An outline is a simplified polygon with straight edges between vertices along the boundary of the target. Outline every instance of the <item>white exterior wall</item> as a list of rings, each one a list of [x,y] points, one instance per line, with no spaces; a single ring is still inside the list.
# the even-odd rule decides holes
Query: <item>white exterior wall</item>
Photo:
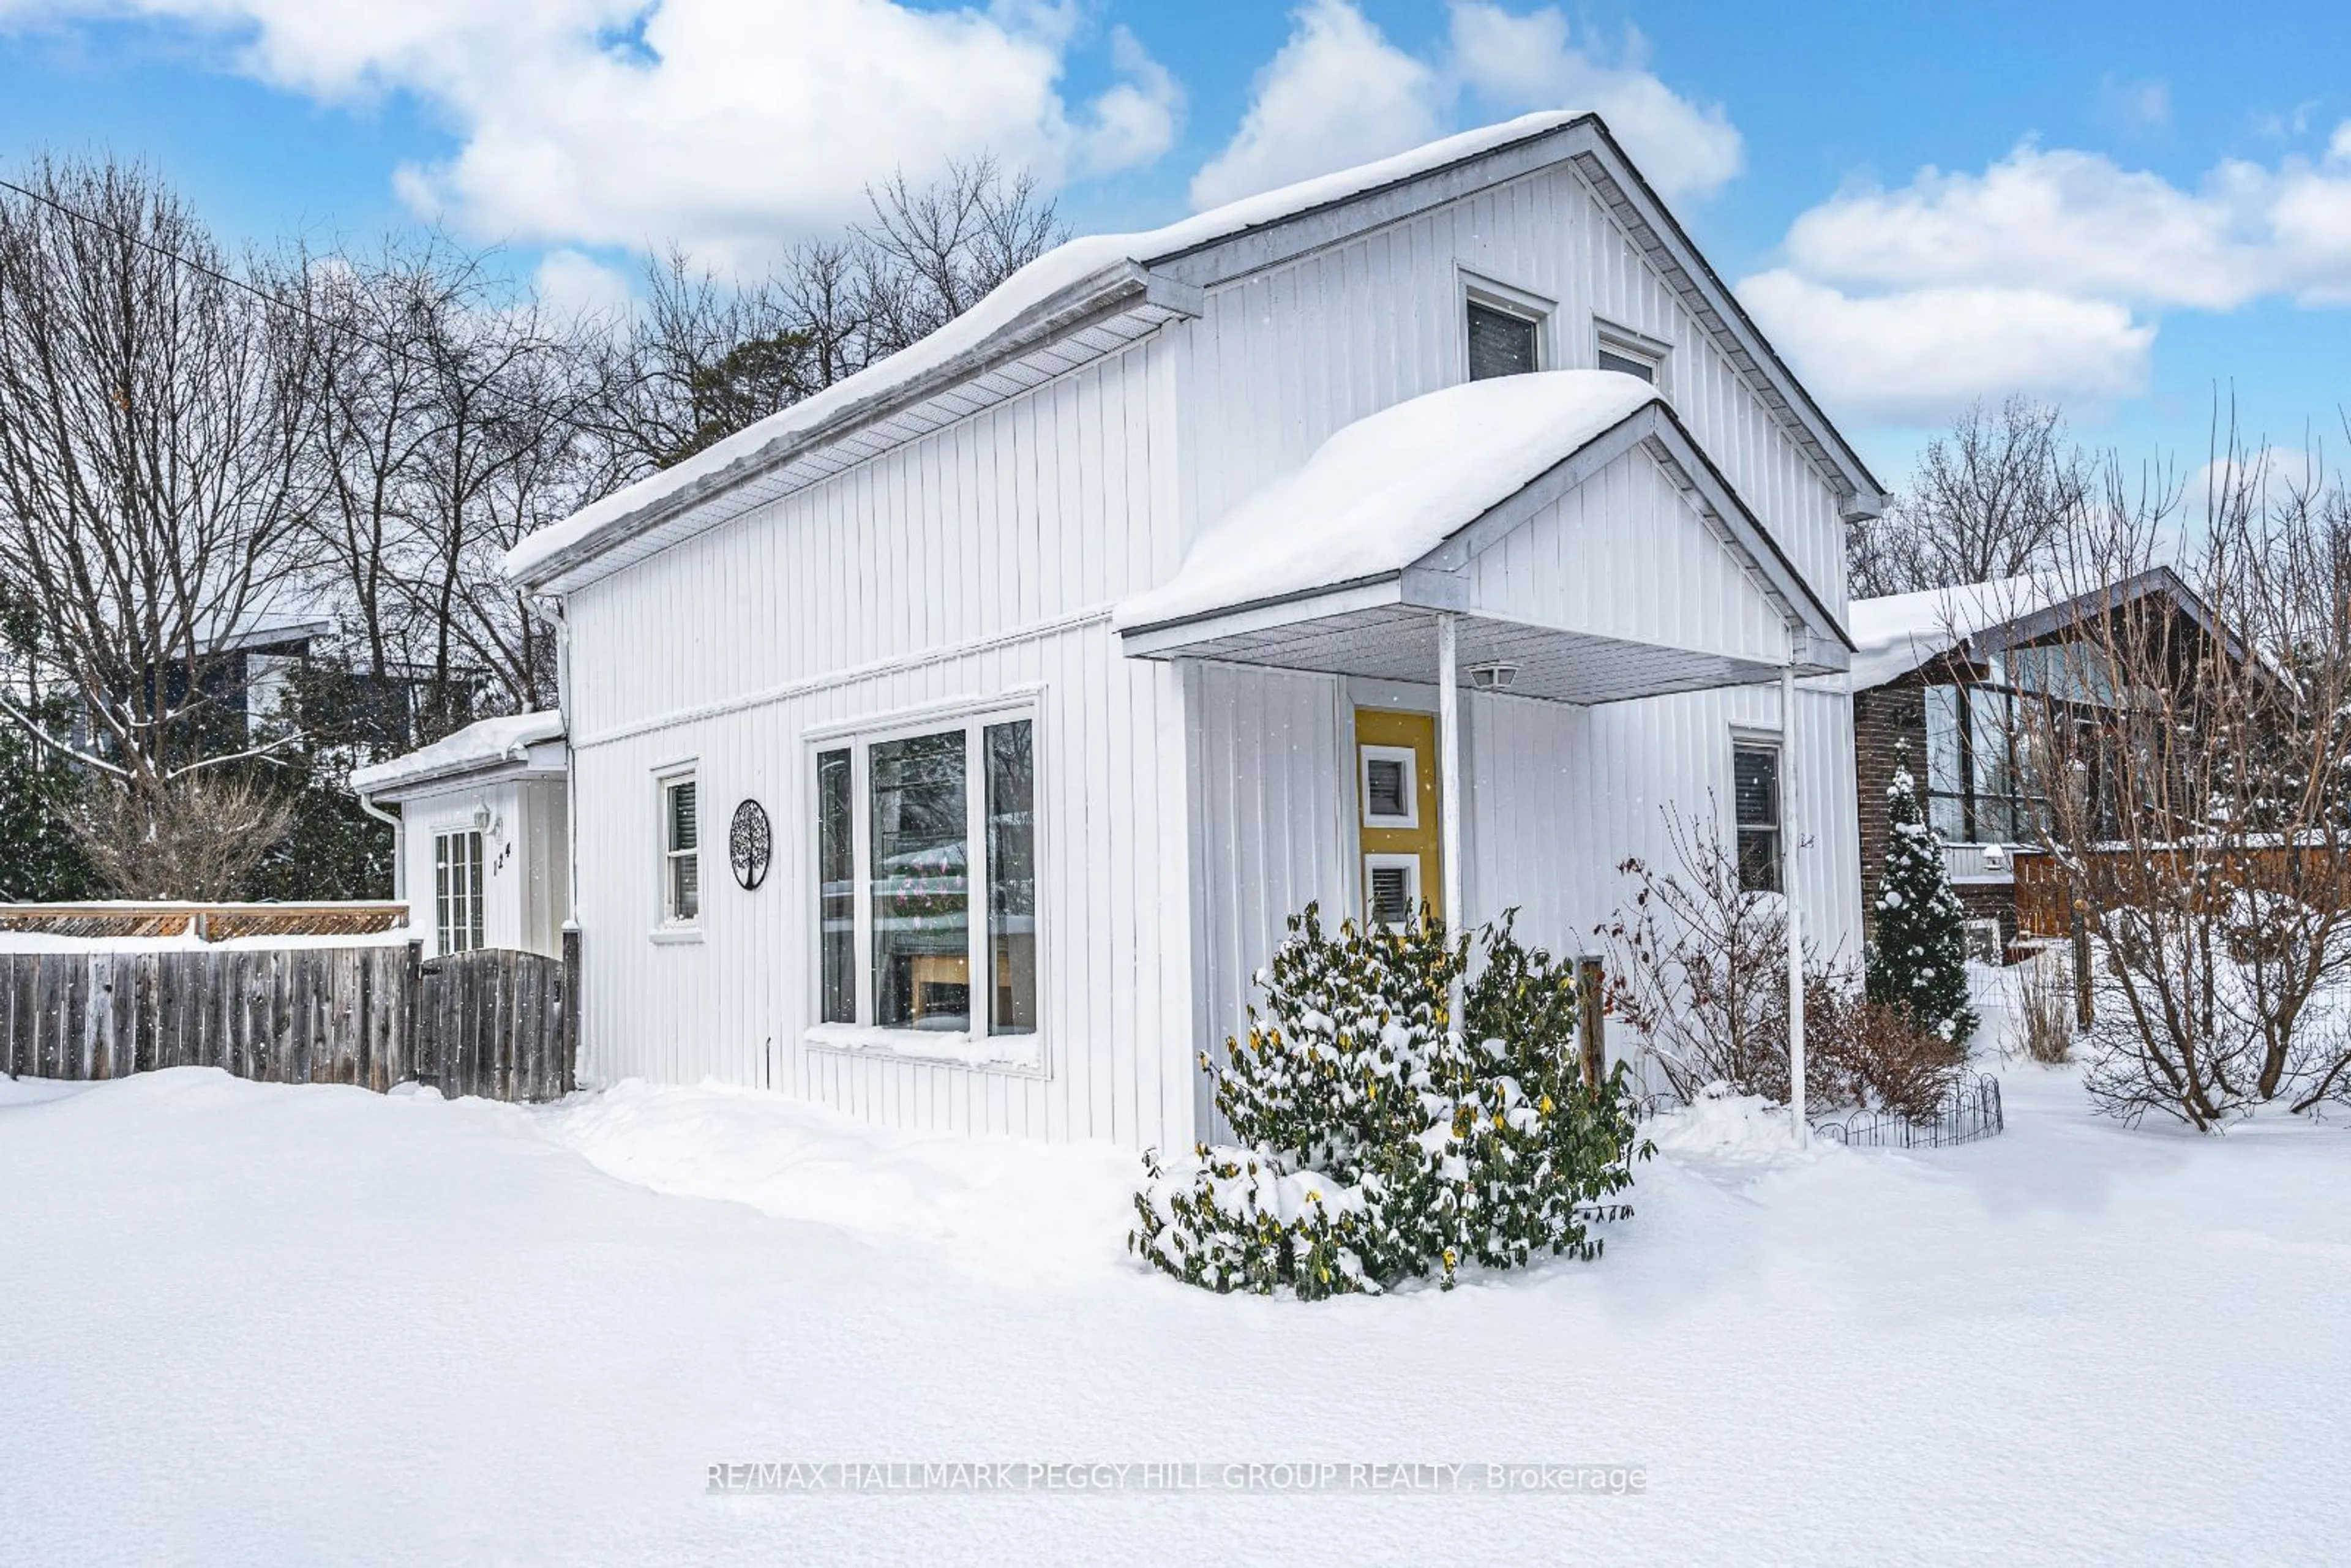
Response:
[[[1677,414],[1835,613],[1844,613],[1844,534],[1835,500],[1823,479],[1575,172],[1563,164],[1209,291],[1204,318],[1186,328],[1192,371],[1190,468],[1200,525],[1215,520],[1249,492],[1299,464],[1333,431],[1387,406],[1467,380],[1462,271],[1554,301],[1543,348],[1547,368],[1592,368],[1595,316],[1671,345],[1666,392]]]
[[[1781,615],[1646,454],[1637,449],[1626,453],[1477,556],[1468,564],[1471,610],[1479,614],[1649,644],[1777,663],[1787,657],[1787,632]]]
[[[1733,845],[1731,757],[1734,736],[1782,737],[1779,688],[1765,685],[1583,707],[1479,692],[1464,694],[1465,895],[1469,921],[1481,923],[1516,907],[1520,938],[1563,955],[1605,950],[1595,932],[1628,898],[1618,865],[1635,855],[1666,871],[1676,865],[1667,817],[1713,818],[1727,847]],[[1199,1015],[1196,1048],[1215,1053],[1244,1026],[1256,973],[1270,960],[1290,915],[1319,900],[1328,926],[1360,915],[1351,716],[1357,706],[1437,711],[1437,689],[1209,664],[1191,674],[1201,873],[1196,901]],[[1849,697],[1833,689],[1801,686],[1792,781],[1805,842],[1795,851],[1795,883],[1806,939],[1829,959],[1858,963],[1861,912]]]
[[[1185,737],[1178,671],[1122,656],[1106,621],[1116,599],[1174,570],[1172,368],[1165,342],[1153,340],[684,542],[575,596],[569,606],[583,952],[583,1069],[594,1077],[721,1082],[785,1090],[889,1124],[1182,1145],[1192,1139]],[[813,754],[808,732],[1026,692],[1038,702],[1040,1001],[1044,1074],[809,1046],[802,1036],[816,1019]],[[656,771],[689,760],[699,769],[705,904],[699,942],[658,942]],[[726,820],[747,797],[763,803],[774,825],[775,862],[762,888],[744,893],[725,862]]]
[[[407,798],[401,803],[410,929],[422,939],[426,957],[439,956],[435,890],[435,839],[439,834],[473,831],[475,809],[486,806],[494,820],[493,831],[485,834],[484,935],[486,946],[518,948],[559,957],[561,925],[567,915],[569,861],[562,780],[510,779],[461,782]]]

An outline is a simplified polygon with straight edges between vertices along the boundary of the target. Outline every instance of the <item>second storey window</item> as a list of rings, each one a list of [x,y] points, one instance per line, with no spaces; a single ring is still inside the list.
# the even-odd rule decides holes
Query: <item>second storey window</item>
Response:
[[[1750,892],[1780,892],[1782,888],[1782,848],[1780,758],[1778,747],[1762,744],[1739,744],[1733,750],[1733,778],[1738,860],[1741,888]]]
[[[1027,1035],[1038,1028],[1034,721],[1026,712],[998,713],[830,744],[816,754],[817,808],[819,1022],[982,1036]]]
[[[1537,371],[1539,322],[1533,318],[1473,299],[1467,306],[1468,360],[1468,376],[1471,382]]]
[[[700,890],[697,791],[697,779],[691,773],[672,776],[662,780],[660,790],[663,844],[663,917],[665,925],[688,925],[698,923]]]
[[[469,831],[435,834],[434,841],[436,951],[443,955],[473,950],[485,946],[483,833]]]

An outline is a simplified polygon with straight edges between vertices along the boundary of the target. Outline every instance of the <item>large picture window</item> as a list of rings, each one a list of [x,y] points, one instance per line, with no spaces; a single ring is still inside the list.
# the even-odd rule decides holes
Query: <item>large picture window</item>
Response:
[[[2038,768],[2033,762],[2031,727],[2023,724],[2018,694],[1992,685],[1936,685],[1926,689],[1927,801],[1930,825],[1946,841],[1959,843],[2015,843],[2030,841],[2038,831],[2045,808]]]
[[[468,831],[434,835],[435,892],[435,927],[437,952],[444,955],[477,949],[485,945],[484,873],[483,833]]]
[[[828,743],[816,751],[819,1023],[974,1039],[1034,1034],[1038,1011],[1034,723],[1028,714],[998,712]]]

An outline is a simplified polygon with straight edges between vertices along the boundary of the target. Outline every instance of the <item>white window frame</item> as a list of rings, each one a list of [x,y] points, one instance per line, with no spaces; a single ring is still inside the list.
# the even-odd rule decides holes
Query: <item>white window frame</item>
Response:
[[[1417,776],[1418,752],[1415,747],[1372,744],[1359,744],[1358,782],[1362,827],[1372,830],[1416,831],[1421,826],[1418,806],[1419,780]],[[1401,817],[1375,816],[1372,809],[1371,769],[1374,761],[1400,761],[1404,767],[1405,811]]]
[[[1786,793],[1786,759],[1782,733],[1734,727],[1731,733],[1730,761],[1731,846],[1734,869],[1742,869],[1740,880],[1742,893],[1786,893],[1791,868],[1789,854],[1790,825]],[[1749,889],[1744,886],[1743,863],[1740,855],[1740,834],[1744,825],[1739,820],[1737,777],[1737,754],[1744,749],[1767,753],[1773,758],[1773,784],[1776,813],[1769,827],[1774,837],[1774,863],[1780,886],[1776,889]],[[1765,825],[1751,824],[1759,830]]]
[[[1457,269],[1458,287],[1455,317],[1458,329],[1460,379],[1465,384],[1470,380],[1468,308],[1471,303],[1529,321],[1534,328],[1535,371],[1552,369],[1558,363],[1557,346],[1553,340],[1553,324],[1557,312],[1556,300],[1464,269]]]
[[[1363,855],[1364,915],[1367,925],[1377,924],[1388,929],[1403,929],[1405,923],[1375,922],[1374,915],[1374,873],[1383,869],[1402,868],[1407,872],[1406,908],[1416,914],[1424,899],[1422,855],[1416,852],[1374,852]]]
[[[808,792],[802,813],[814,866],[815,782],[818,756],[844,749],[850,752],[855,1023],[819,1021],[822,1002],[822,928],[811,904],[803,1040],[811,1049],[837,1053],[904,1057],[1016,1076],[1049,1077],[1049,918],[1044,865],[1047,841],[1046,730],[1041,705],[1033,690],[980,702],[927,706],[804,732],[802,777]],[[873,955],[870,749],[872,746],[960,727],[966,735],[967,974],[971,977],[970,1020],[964,1030],[928,1030],[875,1023]],[[989,968],[984,737],[987,727],[1026,719],[1030,737],[1032,860],[1038,870],[1035,922],[1036,1026],[1026,1034],[990,1033],[994,987],[980,983]]]
[[[1598,316],[1593,319],[1593,365],[1598,369],[1602,352],[1646,364],[1651,370],[1651,383],[1660,394],[1670,395],[1669,371],[1672,345]]]
[[[707,879],[702,875],[703,845],[705,839],[699,767],[697,762],[682,762],[657,769],[654,776],[656,816],[656,922],[652,936],[656,942],[698,942],[703,930],[702,909],[707,898]],[[672,789],[684,783],[695,786],[695,848],[690,851],[674,851],[670,844]],[[697,912],[690,917],[676,915],[673,899],[673,861],[690,855],[696,861]]]
[[[475,950],[486,946],[486,849],[482,832],[468,825],[435,831],[433,836],[434,862],[434,937],[436,956]],[[462,893],[453,884],[444,887],[444,871],[454,870],[458,862],[445,856],[446,847],[454,841],[466,843],[469,852],[466,883]],[[451,936],[460,926],[451,918],[462,895],[465,912],[463,929],[468,940],[462,945],[452,942]],[[474,925],[473,916],[477,908],[482,917],[479,928]]]

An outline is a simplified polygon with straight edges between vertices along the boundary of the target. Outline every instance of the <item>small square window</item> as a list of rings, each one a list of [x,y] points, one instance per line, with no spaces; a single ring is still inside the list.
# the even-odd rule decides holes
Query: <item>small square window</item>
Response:
[[[1411,747],[1369,745],[1360,747],[1362,774],[1363,818],[1364,827],[1409,831],[1419,826],[1416,752]]]
[[[1373,925],[1394,927],[1409,925],[1417,918],[1422,899],[1420,856],[1414,854],[1371,854],[1364,858],[1364,884],[1367,920]]]
[[[1539,321],[1534,318],[1506,310],[1472,299],[1467,305],[1468,361],[1469,380],[1476,381],[1533,371],[1539,368],[1538,340]]]
[[[1662,387],[1668,346],[1626,329],[1604,321],[1594,322],[1595,365],[1599,370],[1631,375],[1652,385]]]

